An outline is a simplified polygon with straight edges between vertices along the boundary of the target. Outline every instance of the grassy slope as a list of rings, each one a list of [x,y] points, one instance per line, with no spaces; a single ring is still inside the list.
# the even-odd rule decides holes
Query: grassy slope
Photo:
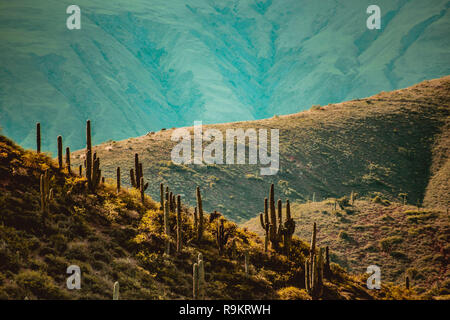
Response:
[[[205,209],[210,210],[216,208],[228,217],[237,221],[243,221],[254,216],[263,209],[262,199],[266,194],[269,183],[276,183],[281,198],[288,198],[292,201],[303,202],[315,195],[316,200],[345,195],[354,190],[363,195],[379,192],[391,200],[398,199],[399,193],[408,192],[408,204],[415,204],[419,201],[430,207],[445,207],[449,205],[448,182],[450,178],[450,166],[448,158],[449,138],[450,76],[423,82],[412,87],[391,92],[383,92],[369,98],[325,106],[319,109],[257,121],[204,126],[224,130],[231,128],[280,128],[280,172],[275,176],[259,176],[259,166],[241,165],[174,165],[170,160],[170,151],[175,143],[170,140],[172,130],[166,130],[140,137],[121,141],[112,141],[96,146],[95,150],[102,160],[102,172],[108,177],[114,178],[116,167],[121,166],[124,173],[133,167],[133,154],[137,152],[142,160],[146,177],[152,181],[167,183],[186,196],[186,201],[191,205],[195,204],[194,189],[199,184],[203,189],[210,188],[205,198]],[[73,163],[78,164],[82,162],[83,150],[73,154]],[[158,183],[152,183],[148,191],[153,197],[158,195]],[[129,177],[124,174],[122,183],[129,184]]]
[[[364,272],[368,266],[374,264],[381,267],[383,280],[404,283],[406,275],[410,277],[411,283],[417,291],[423,292],[427,289],[433,288],[439,288],[448,294],[450,289],[450,270],[448,270],[448,256],[450,252],[450,226],[447,213],[443,211],[426,209],[395,203],[388,205],[367,200],[356,200],[353,206],[348,207],[343,210],[334,210],[333,201],[331,200],[304,204],[296,204],[292,206],[293,216],[297,226],[295,234],[302,238],[307,238],[311,236],[311,226],[315,221],[319,230],[318,237],[319,242],[332,248],[331,257],[332,261],[336,262],[347,270],[360,273]],[[259,220],[255,218],[248,221],[243,225],[263,236]]]
[[[133,190],[122,190],[118,196],[111,185],[102,185],[96,195],[85,193],[86,180],[59,170],[51,159],[41,154],[23,150],[4,137],[0,137],[0,299],[61,299],[111,299],[113,281],[120,281],[121,298],[136,299],[186,299],[192,295],[192,265],[199,251],[204,254],[207,286],[206,295],[207,299],[228,298],[235,299],[308,298],[305,292],[300,290],[303,286],[303,265],[308,246],[297,239],[293,242],[295,248],[291,259],[275,254],[267,255],[262,252],[260,239],[254,234],[239,228],[232,221],[225,224],[237,243],[237,260],[230,259],[227,254],[223,257],[218,256],[212,231],[214,223],[206,223],[205,239],[199,244],[192,241],[193,232],[191,213],[192,209],[183,208],[185,249],[182,254],[168,257],[163,256],[162,213],[156,209],[157,204],[147,197],[145,207],[140,203],[138,193]],[[384,285],[382,290],[373,293],[365,289],[363,277],[350,276],[333,265],[334,277],[325,284],[324,297],[330,299],[415,298],[415,293],[398,287]],[[52,177],[51,186],[54,192],[54,197],[50,204],[50,213],[46,218],[41,214],[39,202],[39,176],[45,169],[49,169]],[[69,291],[65,288],[67,267],[73,264],[80,266],[82,273],[82,290]],[[250,250],[250,276],[244,276],[242,264],[242,250]],[[175,226],[173,213],[170,219],[172,234]]]

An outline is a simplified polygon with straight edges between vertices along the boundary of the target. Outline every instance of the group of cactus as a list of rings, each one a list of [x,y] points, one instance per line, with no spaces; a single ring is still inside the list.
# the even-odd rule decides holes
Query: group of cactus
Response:
[[[176,213],[176,222],[177,226],[176,239],[176,252],[181,254],[183,242],[183,234],[182,229],[183,223],[181,205],[181,196],[179,195],[175,196],[167,186],[164,194],[164,186],[161,182],[160,187],[160,205],[161,203],[160,209],[163,213],[163,223],[165,239],[166,245],[165,252],[168,256],[170,253],[170,228],[169,221],[170,213]]]
[[[57,157],[59,170],[64,168],[63,157],[63,145],[62,136],[58,136],[57,139],[57,144],[58,155]],[[37,153],[41,153],[41,127],[40,123],[36,123],[36,149]],[[71,173],[70,151],[70,147],[66,147],[65,160],[66,164],[66,168],[69,174]]]
[[[100,160],[96,153],[92,151],[91,128],[91,124],[90,120],[87,120],[86,127],[86,151],[84,164],[85,168],[85,175],[87,179],[88,189],[90,193],[95,193],[99,185],[105,179],[101,175],[100,164]],[[57,136],[57,153],[58,169],[64,169],[63,154],[63,141],[62,136]],[[65,167],[68,173],[72,175],[70,147],[66,147],[65,152]],[[37,153],[41,153],[41,127],[40,123],[36,123],[36,137]],[[79,175],[82,176],[82,164],[79,167]],[[41,205],[46,200],[42,201],[42,195],[41,194]]]
[[[224,248],[230,236],[230,231],[227,231],[224,226],[224,219],[220,219],[217,221],[216,236],[216,242],[218,247],[219,255],[222,255],[224,251]]]
[[[264,201],[264,213],[260,213],[260,220],[261,226],[265,231],[265,251],[268,252],[268,244],[270,240],[272,249],[278,252],[283,252],[287,255],[289,255],[291,242],[292,242],[292,236],[295,231],[295,222],[291,216],[289,199],[286,202],[286,218],[283,224],[282,203],[281,198],[277,202],[277,213],[275,209],[274,184],[271,184],[269,196],[269,199],[265,198]],[[279,245],[283,242],[283,246]]]
[[[305,263],[305,288],[308,293],[313,299],[317,299],[322,295],[323,291],[323,281],[324,277],[330,277],[331,275],[330,263],[329,254],[329,247],[327,246],[325,250],[325,259],[324,256],[324,252],[323,248],[316,249],[317,229],[316,222],[313,225],[313,232],[312,232],[309,256]]]
[[[142,204],[143,203],[144,205],[145,199],[145,192],[148,187],[148,182],[144,184],[143,171],[143,167],[141,162],[139,162],[139,157],[137,153],[136,152],[134,161],[135,163],[135,167],[134,169],[130,169],[130,182],[132,186],[140,191]],[[118,173],[120,177],[120,168],[118,168]]]

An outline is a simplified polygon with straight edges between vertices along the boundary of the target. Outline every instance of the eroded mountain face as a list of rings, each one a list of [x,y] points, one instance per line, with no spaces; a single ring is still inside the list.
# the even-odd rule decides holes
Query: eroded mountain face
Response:
[[[95,122],[94,143],[137,136],[156,129],[192,125],[194,120],[210,123],[250,120],[297,112],[316,104],[325,104],[348,100],[411,85],[425,79],[435,78],[449,73],[449,49],[447,1],[422,2],[418,1],[379,1],[382,17],[381,30],[368,30],[366,25],[368,1],[352,0],[345,3],[289,0],[277,1],[133,1],[115,0],[107,2],[81,0],[77,2],[81,9],[81,30],[67,30],[66,25],[68,1],[28,1],[0,3],[0,123],[4,133],[26,147],[34,147],[34,123],[40,121],[42,125],[44,150],[55,151],[56,143],[48,137],[63,136],[65,144],[76,150],[84,145],[83,135],[79,132],[88,117]]]

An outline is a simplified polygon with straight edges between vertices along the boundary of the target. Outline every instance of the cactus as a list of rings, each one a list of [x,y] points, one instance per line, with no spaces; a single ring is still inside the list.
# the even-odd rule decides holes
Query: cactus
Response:
[[[202,201],[200,189],[201,188],[197,187],[196,190],[197,211],[198,216],[197,223],[197,229],[196,227],[197,233],[197,241],[201,241],[203,234],[203,224],[204,220],[203,213]]]
[[[121,182],[120,171],[120,167],[117,167],[116,172],[116,189],[118,194],[120,193],[121,187]]]
[[[119,288],[120,289],[119,283],[117,280],[114,284],[113,291],[113,300],[119,300],[120,296]]]
[[[82,177],[82,172],[83,174],[82,170],[82,167],[84,166],[80,165],[79,166],[79,176]]]
[[[198,216],[197,207],[194,207],[193,217],[194,219],[194,230],[196,233],[197,235],[198,225]]]
[[[305,288],[308,293],[311,291],[311,286],[310,279],[311,281],[310,272],[310,264],[308,260],[305,263]]]
[[[135,153],[135,181],[136,183],[135,188],[139,189],[140,187],[140,171],[139,160],[138,153]]]
[[[45,173],[40,175],[40,187],[41,207],[41,211],[44,217],[48,214],[49,210],[49,202],[52,197],[51,196],[51,190],[49,186],[50,182],[49,169],[45,170]]]
[[[174,212],[175,214],[176,210],[176,198],[175,194],[172,194],[172,205],[173,207],[172,212]]]
[[[324,277],[329,279],[330,278],[332,274],[331,273],[330,263],[329,248],[330,247],[326,246],[325,252],[325,256],[324,273]]]
[[[164,231],[166,239],[166,248],[165,252],[168,256],[170,253],[170,239],[169,220],[169,208],[168,193],[166,193],[166,200],[164,204],[163,220],[164,222]]]
[[[163,183],[160,183],[160,210],[163,210],[164,204],[164,187]]]
[[[270,226],[268,212],[268,200],[266,197],[264,200],[264,215],[262,212],[260,215],[260,220],[261,226],[265,232],[264,245],[264,249],[266,253],[268,250],[269,232]]]
[[[169,192],[169,210],[170,212],[174,212],[173,196],[173,192]]]
[[[193,266],[193,299],[196,299],[203,298],[204,294],[204,288],[206,284],[205,279],[204,263],[203,259],[203,255],[199,252],[197,261]]]
[[[203,257],[202,253],[199,253],[198,256],[198,296],[201,298],[203,298],[206,284],[205,277],[204,264]]]
[[[41,149],[41,129],[39,121],[37,124],[36,122],[36,139],[37,149],[37,153],[40,153]]]
[[[219,219],[221,220],[217,221],[216,238],[216,242],[218,246],[219,254],[220,255],[224,254],[223,253],[224,247],[226,244],[230,235],[229,232],[225,231],[224,224],[224,219]]]
[[[177,209],[176,212],[177,232],[177,253],[180,253],[182,250],[182,226],[181,207],[181,198],[179,194],[177,197],[177,201],[176,205]]]
[[[141,178],[143,178],[143,170],[142,163],[139,162],[139,157],[137,153],[135,153],[134,165],[134,169],[130,169],[130,180],[132,187],[133,187],[139,190],[141,189]]]
[[[134,169],[130,169],[130,182],[133,188],[134,187],[135,189],[136,185],[136,181],[135,178]]]
[[[324,262],[323,255],[323,248],[320,248],[318,254],[316,254],[316,237],[317,233],[316,224],[315,222],[313,226],[313,231],[311,239],[310,251],[310,255],[309,259],[305,264],[305,287],[307,291],[313,299],[317,299],[322,295],[323,289]]]
[[[405,286],[408,291],[410,288],[410,280],[408,276],[406,276],[405,281]]]
[[[276,214],[275,210],[274,189],[274,184],[271,184],[271,186],[269,196],[269,211],[270,217],[269,234],[269,238],[271,242],[273,249],[277,250],[278,252],[278,242],[277,229]]]
[[[286,202],[286,221],[285,221],[283,230],[284,230],[283,236],[284,238],[284,246],[285,254],[288,255],[290,254],[290,249],[292,241],[292,237],[295,231],[295,221],[292,219],[290,209],[290,203],[288,199]]]
[[[62,152],[63,147],[62,140],[62,136],[58,136],[57,138],[57,142],[58,158],[58,166],[61,170],[63,167],[63,157]]]
[[[70,148],[68,147],[66,147],[66,165],[68,173],[71,174],[71,167],[70,152]]]
[[[193,268],[193,299],[197,299],[198,298],[199,288],[199,271],[198,264],[196,263],[194,263]]]
[[[272,184],[270,189],[269,200],[265,197],[264,202],[264,215],[260,213],[260,222],[261,226],[265,231],[265,253],[268,249],[268,242],[270,241],[273,249],[278,252],[281,252],[280,243],[283,240],[283,248],[286,255],[290,254],[290,247],[295,229],[295,222],[291,217],[289,200],[287,200],[286,207],[286,219],[283,224],[282,207],[282,200],[277,200],[277,212],[275,212],[274,191],[274,185]]]
[[[264,220],[262,225],[265,231],[265,252],[269,251],[268,250],[268,245],[270,234],[269,236],[270,228],[269,216],[268,207],[268,200],[266,197],[264,200]]]
[[[140,177],[140,181],[139,186],[142,204],[145,205],[145,191],[148,187],[148,182],[144,184],[144,178],[142,177]]]
[[[86,177],[88,181],[88,188],[91,193],[95,193],[96,190],[99,185],[101,180],[100,159],[95,155],[97,154],[92,155],[91,131],[91,125],[90,120],[87,120],[86,129]]]

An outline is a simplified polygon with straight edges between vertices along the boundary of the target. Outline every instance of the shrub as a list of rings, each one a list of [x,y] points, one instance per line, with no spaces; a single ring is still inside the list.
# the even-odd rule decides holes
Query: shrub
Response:
[[[389,252],[395,244],[402,243],[403,241],[403,239],[401,237],[397,236],[392,236],[383,239],[379,241],[379,244],[382,251]]]
[[[305,289],[301,289],[294,287],[287,287],[282,289],[281,289],[277,292],[281,300],[311,300],[311,296],[307,293]]]
[[[40,272],[27,270],[20,273],[15,277],[16,282],[18,286],[31,293],[38,298],[43,299],[56,299],[65,298],[64,292],[63,292],[54,284],[53,279],[46,274]]]

